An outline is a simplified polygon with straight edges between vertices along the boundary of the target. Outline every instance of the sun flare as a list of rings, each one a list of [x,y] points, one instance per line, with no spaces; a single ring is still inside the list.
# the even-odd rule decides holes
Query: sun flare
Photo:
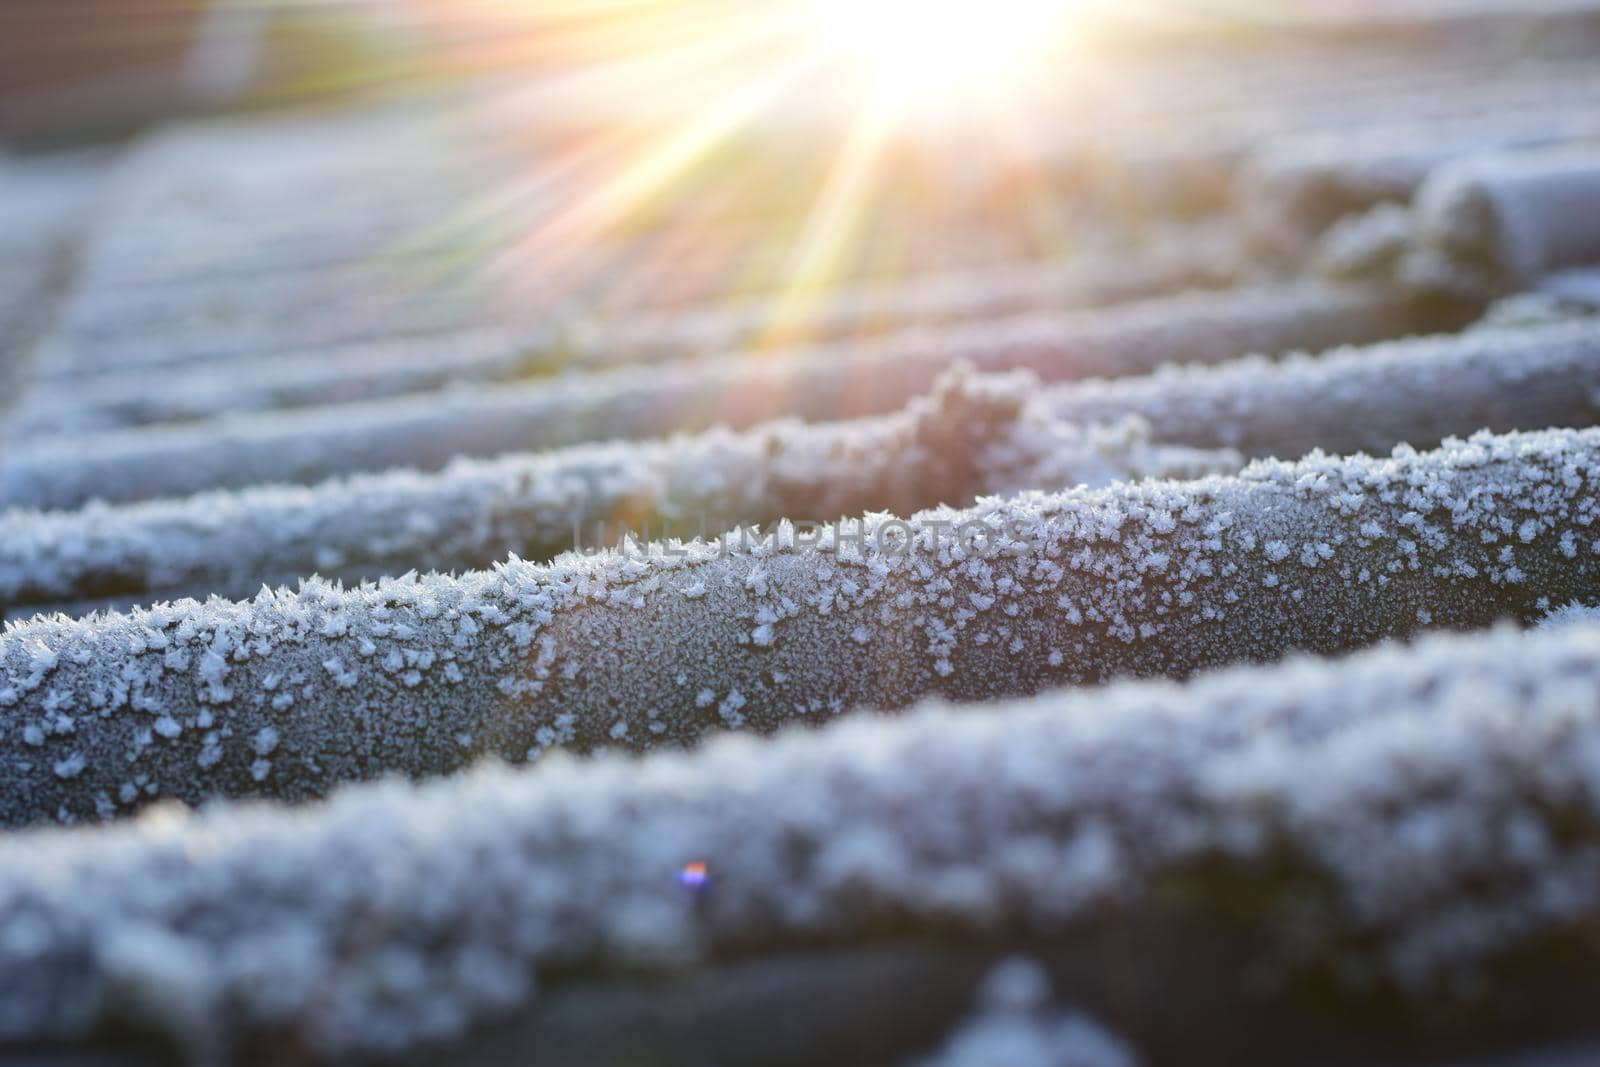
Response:
[[[1045,60],[1051,47],[1056,44],[1082,0],[989,0],[983,4],[965,0],[818,0],[823,47],[856,67],[880,88],[909,105],[926,100],[969,101],[993,95]]]

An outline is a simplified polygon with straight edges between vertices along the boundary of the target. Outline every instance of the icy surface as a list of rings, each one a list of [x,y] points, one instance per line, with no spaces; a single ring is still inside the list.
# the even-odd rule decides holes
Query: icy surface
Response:
[[[533,368],[529,352],[549,351],[554,341],[541,342],[531,330],[516,335],[503,330],[476,329],[287,352],[280,350],[265,359],[204,362],[167,371],[133,367],[48,379],[37,384],[5,428],[11,440],[20,442],[55,435],[82,434],[157,423],[185,422],[227,415],[352,401],[442,389],[458,382],[511,380]]]
[[[323,1053],[400,1048],[445,1037],[532,1000],[541,974],[560,968],[670,968],[758,944],[766,949],[859,932],[869,916],[892,917],[902,929],[1059,931],[1107,902],[1132,911],[1162,906],[1150,890],[1183,878],[1182,908],[1199,916],[1251,887],[1260,903],[1244,919],[1293,969],[1346,953],[1361,990],[1377,975],[1408,993],[1426,993],[1451,974],[1474,973],[1480,997],[1496,991],[1479,965],[1542,935],[1592,922],[1600,906],[1595,753],[1600,751],[1600,632],[1587,627],[1432,638],[1413,648],[1383,647],[1337,664],[1305,660],[1207,677],[1186,688],[1158,681],[1059,693],[990,709],[929,709],[900,720],[861,719],[766,745],[732,737],[693,754],[548,764],[530,773],[494,768],[415,789],[395,782],[358,787],[308,810],[222,807],[203,814],[156,813],[111,829],[31,832],[0,841],[0,1035],[13,1039],[79,1035],[115,1014],[204,1045],[260,1029],[286,1031]],[[715,894],[684,894],[675,876],[689,858],[707,863]],[[1217,859],[1232,873],[1211,883]]]
[[[543,455],[457,461],[438,473],[392,472],[335,480],[306,489],[270,487],[117,507],[94,505],[76,512],[0,513],[0,600],[17,616],[24,605],[69,605],[115,594],[144,602],[214,593],[235,598],[313,574],[354,581],[407,571],[480,569],[511,554],[542,561],[575,547],[614,546],[625,532],[643,542],[668,536],[714,535],[737,523],[769,523],[784,517],[820,522],[873,510],[902,513],[1021,488],[1057,489],[1150,477],[1187,477],[1235,469],[1242,464],[1234,453],[1150,444],[1141,424],[1125,416],[1106,427],[1053,424],[1032,398],[1038,383],[1024,374],[978,378],[964,372],[946,375],[931,397],[914,400],[903,413],[843,423],[774,423],[742,433],[718,430],[665,442],[583,445]]]
[[[741,352],[777,320],[809,340],[882,333],[900,327],[1010,314],[1045,306],[1064,308],[1107,303],[1231,281],[1240,269],[1237,254],[1220,232],[1186,227],[1160,235],[1133,256],[1084,253],[1051,262],[1029,263],[849,290],[791,313],[775,300],[641,312],[603,321],[519,312],[500,323],[475,322],[474,328],[396,337],[287,353],[278,339],[260,356],[219,359],[220,338],[209,349],[194,343],[197,313],[219,304],[232,315],[246,308],[275,324],[287,313],[272,304],[271,288],[255,277],[230,280],[234,291],[220,294],[186,286],[170,326],[135,320],[129,312],[97,326],[95,343],[117,347],[119,369],[87,374],[72,360],[47,361],[48,388],[38,390],[9,429],[13,437],[88,431],[400,395],[464,383],[504,381],[577,367],[592,371],[618,364]],[[296,273],[282,279],[283,304],[304,299],[310,283]],[[134,368],[127,352],[129,334],[143,338]],[[319,301],[337,300],[321,277],[315,287]],[[160,343],[173,334],[190,339],[188,347]]]
[[[150,427],[21,445],[0,458],[0,506],[74,507],[93,499],[125,501],[263,483],[316,481],[339,474],[396,467],[439,468],[453,458],[559,446],[618,437],[639,439],[717,424],[744,428],[785,414],[812,420],[891,412],[925,390],[944,368],[964,359],[980,370],[1031,369],[1047,380],[1140,374],[1168,362],[1217,362],[1249,353],[1372,341],[1425,328],[1438,313],[1391,289],[1333,288],[1309,284],[1183,296],[1079,313],[1034,314],[959,326],[906,331],[869,343],[822,346],[769,359],[722,358],[687,365],[564,376],[542,382],[243,417],[170,428]]]
[[[1363,214],[1353,214],[1329,228],[1312,259],[1320,276],[1347,281],[1388,282],[1406,289],[1480,299],[1540,290],[1577,307],[1595,306],[1587,276],[1600,261],[1600,224],[1592,207],[1600,196],[1600,156],[1591,145],[1472,155],[1433,169],[1415,194],[1410,211],[1388,203]]]
[[[82,152],[41,159],[13,159],[0,154],[0,426],[10,421],[14,404],[36,376],[38,370],[32,351],[36,337],[49,327],[77,243],[82,239],[102,184],[103,161],[98,153]]]
[[[807,533],[788,526],[701,543],[560,559],[546,568],[517,560],[458,578],[406,575],[345,591],[318,580],[241,603],[189,601],[78,621],[41,617],[0,636],[0,816],[10,823],[105,816],[160,798],[263,794],[292,799],[321,794],[337,781],[397,770],[417,775],[447,772],[486,752],[518,760],[552,749],[691,743],[704,732],[822,720],[856,706],[900,707],[929,692],[977,700],[1132,673],[1180,676],[1217,663],[1275,658],[1295,648],[1331,653],[1428,626],[1471,627],[1507,615],[1530,617],[1592,591],[1600,561],[1600,431],[1564,431],[1456,440],[1435,453],[1257,462],[1238,476],[987,499],[971,510],[933,509],[905,521],[881,514]],[[258,754],[250,739],[271,726],[279,740],[271,756]],[[82,755],[69,777],[53,768]]]
[[[1353,129],[1321,130],[1269,140],[1241,170],[1236,191],[1244,225],[1268,245],[1290,253],[1304,252],[1313,238],[1342,217],[1361,214],[1382,203],[1404,204],[1442,166],[1500,151],[1578,143],[1600,136],[1600,78],[1550,87],[1549,98],[1505,111],[1448,119],[1401,119]]]
[[[1421,239],[1467,269],[1479,273],[1501,290],[1525,287],[1546,274],[1600,262],[1600,166],[1600,152],[1592,149],[1517,153],[1465,161],[1435,173],[1417,196],[1418,223]]]
[[[1427,448],[1448,436],[1488,429],[1498,431],[1591,425],[1600,413],[1600,323],[1590,317],[1571,321],[1535,323],[1522,328],[1487,328],[1457,335],[1409,339],[1309,356],[1295,354],[1274,362],[1257,357],[1206,367],[1167,366],[1146,377],[1072,383],[1052,389],[1042,405],[1057,418],[1087,423],[1108,422],[1134,414],[1147,422],[1155,439],[1236,448],[1251,456],[1297,457],[1317,447],[1329,452],[1384,451],[1401,442]]]

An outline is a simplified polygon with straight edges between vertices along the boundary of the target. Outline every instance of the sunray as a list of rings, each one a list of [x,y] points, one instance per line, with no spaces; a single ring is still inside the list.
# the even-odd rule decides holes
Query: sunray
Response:
[[[792,258],[780,303],[766,332],[766,342],[783,340],[806,315],[808,307],[825,294],[834,280],[837,267],[859,225],[872,194],[872,181],[897,112],[891,96],[877,92],[869,97],[843,144],[826,183],[806,221]]]
[[[568,263],[653,198],[665,194],[674,183],[789,90],[812,66],[809,57],[801,56],[773,70],[763,82],[733,93],[718,105],[697,116],[632,165],[575,203],[571,208],[547,221],[491,264],[490,272],[513,272],[532,262],[551,269]]]

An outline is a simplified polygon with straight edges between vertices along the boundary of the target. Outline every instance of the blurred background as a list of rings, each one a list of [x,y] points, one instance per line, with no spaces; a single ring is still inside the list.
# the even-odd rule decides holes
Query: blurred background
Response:
[[[1592,61],[1600,27],[1591,3],[1500,0],[1057,0],[774,0],[13,0],[0,7],[0,370],[9,411],[0,444],[14,460],[104,435],[485,385],[572,370],[755,353],[1207,288],[1225,289],[1304,273],[1307,252],[1334,220],[1407,198],[1434,165],[1473,151],[1593,139],[1600,80]],[[75,506],[81,499],[12,491],[0,503]],[[738,398],[712,398],[686,431],[725,417]],[[105,496],[137,500],[140,487],[105,487]],[[107,436],[101,452],[132,447]]]

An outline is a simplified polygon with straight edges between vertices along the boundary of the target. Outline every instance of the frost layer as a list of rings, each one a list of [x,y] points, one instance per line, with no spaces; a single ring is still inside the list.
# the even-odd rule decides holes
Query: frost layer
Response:
[[[543,456],[458,461],[438,473],[396,472],[332,481],[309,489],[264,488],[68,513],[0,514],[0,599],[13,607],[56,605],[73,610],[112,598],[135,602],[211,593],[237,597],[315,573],[349,581],[415,570],[480,568],[510,553],[542,560],[593,537],[599,520],[614,540],[623,521],[661,536],[664,523],[711,518],[765,523],[784,516],[820,519],[877,509],[898,514],[1001,492],[1217,469],[1228,457],[1151,446],[1130,416],[1161,441],[1238,449],[1252,456],[1300,456],[1319,446],[1329,452],[1386,451],[1398,442],[1429,447],[1451,434],[1591,424],[1600,408],[1600,329],[1582,321],[1395,342],[1275,361],[1257,356],[1208,367],[1169,367],[1148,376],[1041,387],[1023,377],[952,378],[935,395],[894,416],[815,426],[780,423],[737,434],[717,430],[664,443],[580,446]]]
[[[109,829],[31,832],[0,841],[0,1033],[12,1040],[79,1036],[114,1017],[213,1047],[266,1029],[332,1057],[450,1038],[487,1017],[537,1010],[535,987],[580,967],[602,975],[788,948],[883,928],[980,936],[1001,929],[1048,937],[1100,913],[1240,916],[1288,978],[1324,966],[1336,991],[1370,992],[1374,981],[1424,995],[1467,973],[1491,1004],[1497,955],[1594,922],[1600,906],[1595,753],[1600,749],[1600,630],[1575,628],[1432,638],[1412,648],[1376,649],[1346,660],[1235,670],[1180,688],[1160,681],[1063,692],[991,709],[928,709],[902,720],[861,719],[761,746],[743,738],[649,760],[556,761],[529,774],[494,768],[416,788],[396,782],[349,789],[319,808],[221,807],[202,814],[167,813]],[[705,862],[716,891],[685,894],[675,878],[689,860]]]
[[[1562,431],[1456,441],[1431,454],[1400,449],[1389,459],[1311,457],[1301,463],[1257,462],[1239,476],[984,500],[976,509],[923,511],[910,523],[882,515],[821,530],[807,546],[791,526],[770,537],[730,536],[721,542],[560,559],[548,568],[516,561],[458,578],[408,576],[346,591],[312,580],[297,593],[264,591],[251,603],[185,602],[79,621],[42,617],[0,636],[0,815],[9,823],[112,815],[165,795],[191,801],[219,795],[317,796],[338,781],[392,771],[446,773],[487,752],[521,760],[558,746],[579,749],[686,744],[711,731],[820,720],[858,706],[899,707],[932,692],[969,701],[1128,674],[1182,675],[1228,661],[1274,659],[1295,648],[1331,653],[1428,626],[1470,627],[1591,595],[1600,563],[1600,431]]]
[[[1251,157],[1239,176],[1235,193],[1242,221],[1256,238],[1291,255],[1304,254],[1313,238],[1342,217],[1363,213],[1381,203],[1404,204],[1439,168],[1488,153],[1582,142],[1600,134],[1600,79],[1549,85],[1547,99],[1508,111],[1457,118],[1391,121],[1350,129],[1320,130],[1271,139]]]
[[[1146,377],[1075,383],[1051,390],[1042,405],[1057,418],[1088,423],[1111,421],[1133,415],[1147,421],[1155,439],[1236,448],[1251,456],[1296,457],[1318,448],[1329,452],[1386,451],[1399,441],[1426,448],[1447,437],[1486,429],[1497,431],[1590,425],[1600,413],[1600,323],[1592,318],[1512,329],[1485,328],[1453,336],[1425,337],[1333,351],[1317,356],[1292,355],[1275,362],[1255,357],[1209,367],[1167,366]]]
[[[1466,161],[1438,172],[1418,194],[1417,211],[1420,240],[1500,289],[1524,288],[1546,274],[1600,261],[1600,150],[1571,150],[1507,154]]]
[[[177,360],[185,352],[149,336],[149,324],[116,322],[104,330],[102,343],[122,353],[117,368],[86,375],[72,360],[46,361],[51,387],[34,395],[10,428],[14,438],[198,419],[231,412],[261,411],[400,395],[464,383],[505,381],[572,368],[595,370],[617,365],[743,351],[781,320],[795,335],[811,340],[886,332],[893,328],[1002,315],[1043,308],[1081,307],[1232,281],[1240,269],[1237,252],[1220,234],[1183,230],[1129,256],[1080,255],[1054,262],[1019,264],[842,292],[802,309],[799,319],[778,300],[632,313],[619,319],[522,312],[507,322],[427,335],[394,337],[285,354],[283,341],[267,341],[264,355],[224,359],[203,348],[187,362],[126,368],[129,335],[139,337],[153,359]],[[249,278],[235,281],[231,305],[255,306],[261,283]],[[310,284],[299,274],[290,274],[290,295],[302,297]],[[193,309],[173,327],[193,337]],[[281,322],[286,309],[269,309],[270,322]]]
[[[457,461],[438,473],[394,472],[335,480],[307,489],[268,487],[116,507],[96,505],[74,512],[0,514],[0,598],[17,618],[23,605],[73,605],[117,597],[139,603],[185,596],[248,596],[262,585],[292,584],[307,574],[354,581],[416,569],[445,571],[484,568],[510,554],[542,561],[578,546],[615,545],[626,531],[637,540],[714,535],[738,523],[768,523],[784,517],[822,521],[872,510],[899,513],[1023,488],[1056,489],[1145,477],[1189,477],[1238,469],[1237,453],[1151,445],[1141,423],[1125,418],[1109,427],[1082,427],[1052,419],[1032,398],[1039,384],[1028,374],[979,376],[947,374],[932,397],[918,399],[898,414],[841,423],[773,423],[740,434],[720,429],[664,442],[583,445],[540,455]]]
[[[0,506],[73,507],[92,499],[126,501],[253,484],[314,481],[344,473],[399,467],[439,468],[455,457],[537,449],[612,438],[646,438],[718,424],[744,428],[786,414],[808,419],[839,418],[893,411],[924,391],[943,369],[962,359],[983,370],[1030,369],[1050,380],[1142,374],[1168,362],[1217,362],[1248,353],[1371,341],[1437,324],[1441,310],[1390,291],[1306,286],[1193,295],[1076,314],[1031,316],[898,334],[870,344],[822,347],[770,359],[732,357],[683,366],[574,375],[526,385],[476,389],[211,422],[176,428],[155,427],[21,445],[0,461]]]

